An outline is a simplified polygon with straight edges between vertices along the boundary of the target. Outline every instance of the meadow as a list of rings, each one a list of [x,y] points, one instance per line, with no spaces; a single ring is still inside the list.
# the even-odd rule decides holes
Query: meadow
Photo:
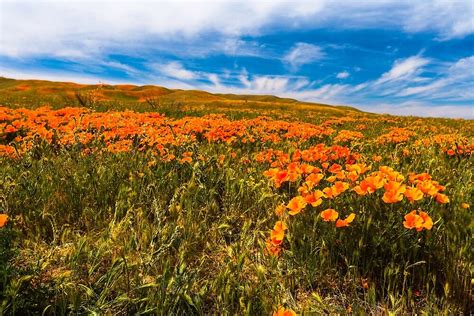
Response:
[[[473,182],[474,122],[469,120],[404,117],[370,114],[348,107],[335,107],[267,96],[214,95],[198,91],[171,90],[157,87],[97,86],[0,79],[0,314],[86,314],[229,315],[360,314],[388,315],[411,314],[467,314],[473,310]]]

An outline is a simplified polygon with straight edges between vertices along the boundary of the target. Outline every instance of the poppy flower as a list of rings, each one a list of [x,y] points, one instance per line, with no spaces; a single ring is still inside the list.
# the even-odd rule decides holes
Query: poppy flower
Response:
[[[188,163],[192,163],[193,160],[192,157],[184,157],[178,161],[180,162],[178,163],[183,164],[187,162]]]
[[[343,220],[339,219],[336,222],[336,227],[345,227],[349,226],[350,223],[354,220],[356,215],[353,213],[351,213],[347,218]]]
[[[275,177],[275,176],[279,170],[278,168],[271,168],[263,172],[263,175],[266,177],[271,178]]]
[[[288,179],[288,172],[285,170],[280,170],[282,171],[278,171],[274,177],[275,184],[277,188],[279,188],[283,182],[287,181]]]
[[[438,193],[436,196],[436,201],[441,204],[445,204],[449,202],[449,197],[444,194]]]
[[[382,200],[386,203],[395,203],[401,201],[403,198],[403,194],[406,190],[406,186],[398,182],[394,181],[390,181],[384,185],[384,187],[386,191],[383,196]]]
[[[376,192],[374,191],[383,187],[386,180],[382,177],[379,175],[374,175],[366,178],[362,181],[361,182],[359,186],[354,187],[354,189],[353,189],[357,194],[361,195],[365,195],[368,193],[370,194]]]
[[[426,213],[420,210],[418,215],[416,210],[414,210],[408,214],[404,216],[404,220],[403,224],[405,228],[410,229],[415,229],[418,231],[420,231],[424,229],[430,230],[432,228],[433,224],[431,217]]]
[[[382,156],[378,155],[374,155],[372,159],[373,159],[374,162],[377,162],[382,160]]]
[[[289,309],[285,309],[284,307],[280,306],[277,311],[275,311],[273,312],[273,316],[296,316],[296,314],[293,310]]]
[[[7,223],[9,219],[8,215],[6,214],[0,214],[0,228],[4,227]]]
[[[405,197],[411,202],[417,201],[422,199],[423,197],[423,192],[417,188],[415,187],[407,187],[405,192],[404,193]]]
[[[349,172],[346,176],[350,181],[354,182],[358,179],[359,175],[356,171],[353,171]]]
[[[461,208],[466,209],[470,208],[470,205],[467,203],[462,203],[461,206]]]
[[[290,173],[291,172],[301,173],[301,171],[299,163],[293,162],[289,164],[288,164],[287,169]]]
[[[304,196],[306,202],[312,206],[314,207],[319,206],[322,202],[322,197],[324,197],[325,196],[323,192],[319,190],[316,190],[316,191],[309,193],[308,194]]]
[[[340,181],[336,181],[333,187],[335,188],[338,193],[339,194],[345,191],[349,188],[349,184],[345,182]]]
[[[301,173],[306,174],[308,175],[314,173],[312,172],[316,169],[315,167],[308,164],[305,164],[301,165]]]
[[[268,253],[272,255],[277,256],[279,255],[281,251],[281,247],[278,245],[272,244],[274,243],[270,240],[272,239],[268,239],[267,241],[266,239],[266,249]]]
[[[336,221],[339,215],[338,212],[333,209],[327,209],[323,211],[322,210],[321,214],[320,214],[324,221],[328,222],[331,221]]]
[[[336,176],[330,176],[325,180],[331,183],[332,183],[337,180]]]
[[[422,219],[423,219],[423,223],[422,228],[424,228],[428,230],[432,230],[431,229],[433,225],[433,222],[430,216],[426,213],[422,211],[419,211],[419,214]],[[417,228],[417,231],[421,231],[423,229]]]
[[[337,173],[342,170],[342,166],[338,164],[334,163],[336,164],[334,164],[327,170],[332,173]]]
[[[423,193],[431,196],[435,196],[438,193],[439,189],[431,180],[427,180],[417,183],[417,188],[421,190]]]
[[[283,241],[285,233],[285,230],[287,230],[287,227],[285,223],[281,221],[277,221],[272,231],[271,232],[271,237],[270,235],[271,240],[274,245],[279,245]]]
[[[308,175],[305,180],[305,184],[312,188],[313,187],[319,184],[319,183],[322,179],[324,176],[323,174],[319,173],[313,173],[309,175]]]
[[[306,206],[307,204],[306,200],[301,196],[297,196],[297,197],[292,198],[287,205],[287,208],[290,209],[289,214],[291,215],[295,215],[302,211]]]

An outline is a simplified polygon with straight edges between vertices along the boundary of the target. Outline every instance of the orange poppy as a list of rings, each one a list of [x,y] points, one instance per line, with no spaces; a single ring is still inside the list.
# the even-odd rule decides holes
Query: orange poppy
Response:
[[[441,204],[444,204],[449,203],[449,197],[444,194],[438,193],[436,196],[436,201]]]
[[[271,232],[271,237],[270,235],[271,240],[274,245],[278,245],[281,244],[284,238],[285,232],[286,229],[287,231],[287,227],[285,223],[281,221],[277,221],[272,231]]]
[[[438,193],[439,189],[435,186],[431,180],[427,180],[417,183],[417,188],[419,189],[425,194],[432,196],[434,196]]]
[[[285,170],[280,170],[282,171],[278,171],[274,177],[275,184],[277,188],[279,188],[283,182],[287,181],[288,179],[288,172]]]
[[[295,215],[302,211],[306,206],[307,204],[306,200],[301,196],[297,196],[297,197],[292,198],[287,205],[287,208],[290,209],[289,214],[291,215]]]
[[[384,185],[384,187],[386,191],[383,196],[382,200],[386,203],[395,203],[401,201],[403,198],[403,194],[406,190],[406,186],[398,182],[394,181],[390,181]]]
[[[183,164],[187,162],[188,163],[192,163],[193,160],[192,157],[184,157],[178,161],[180,162],[178,163]]]
[[[325,180],[331,183],[332,183],[337,180],[336,176],[330,176]]]
[[[382,160],[382,156],[378,155],[374,155],[372,159],[373,159],[374,162],[377,162]]]
[[[407,187],[405,192],[404,193],[405,197],[411,202],[417,201],[422,199],[423,197],[423,192],[417,188],[415,187]]]
[[[312,187],[319,184],[319,183],[322,179],[324,176],[323,174],[319,173],[312,173],[306,177],[305,182],[309,187]]]
[[[419,211],[420,216],[423,220],[423,224],[421,229],[419,228],[416,229],[419,231],[421,231],[423,227],[424,228],[428,230],[432,230],[431,229],[433,225],[433,222],[430,216],[426,213],[422,211]]]
[[[6,214],[0,214],[0,228],[4,227],[7,223],[9,219],[8,215]]]
[[[334,164],[327,170],[332,173],[337,173],[342,170],[342,166],[338,164],[334,163],[336,164]]]
[[[336,227],[345,227],[349,226],[350,223],[354,220],[356,215],[353,213],[351,213],[347,218],[343,220],[339,219],[336,222]]]
[[[263,172],[263,175],[266,177],[271,178],[275,177],[275,176],[279,170],[278,168],[271,168]]]
[[[273,312],[273,316],[296,316],[296,314],[293,310],[289,309],[285,309],[284,307],[280,306],[277,311],[275,311]]]
[[[268,253],[272,255],[277,256],[279,255],[281,251],[281,247],[278,245],[274,245],[270,238],[269,240],[266,240],[266,249]]]
[[[356,171],[353,171],[349,172],[346,176],[350,181],[354,182],[358,179],[359,175]]]
[[[327,209],[323,211],[322,210],[321,214],[320,214],[324,221],[328,222],[331,221],[336,221],[339,215],[338,212],[333,209]]]
[[[340,181],[336,181],[334,185],[335,188],[338,193],[339,194],[345,191],[349,188],[349,184],[345,182]]]
[[[354,187],[354,191],[358,194],[360,195],[364,195],[368,193],[370,194],[376,192],[374,191],[383,187],[386,180],[382,177],[378,175],[374,175],[366,178],[362,181],[361,182],[359,186]]]
[[[405,228],[410,229],[415,229],[418,231],[420,231],[424,229],[430,230],[432,228],[433,224],[431,217],[426,213],[422,211],[419,211],[419,215],[418,215],[416,210],[414,210],[408,214],[404,216],[404,220],[403,224]]]
[[[322,197],[324,197],[325,196],[323,192],[319,190],[314,191],[304,196],[305,199],[307,203],[312,205],[314,207],[319,206],[322,202]]]

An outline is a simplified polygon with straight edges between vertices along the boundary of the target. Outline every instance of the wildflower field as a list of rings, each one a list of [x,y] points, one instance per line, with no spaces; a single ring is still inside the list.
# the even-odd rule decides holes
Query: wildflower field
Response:
[[[144,94],[145,87],[67,87],[63,84],[1,80],[0,89],[0,314],[144,314],[183,315],[202,314],[237,315],[346,314],[467,314],[473,310],[473,178],[474,122],[467,120],[435,119],[368,114],[350,108],[308,104],[274,97],[243,97],[179,91],[179,102],[166,91]]]

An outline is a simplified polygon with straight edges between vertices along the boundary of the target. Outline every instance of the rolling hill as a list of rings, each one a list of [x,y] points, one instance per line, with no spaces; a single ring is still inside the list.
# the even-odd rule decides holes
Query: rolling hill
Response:
[[[205,91],[173,89],[151,85],[138,86],[134,85],[80,84],[68,82],[56,82],[40,80],[19,80],[0,77],[0,104],[12,107],[24,107],[33,108],[46,105],[56,108],[67,106],[85,106],[114,104],[113,108],[131,108],[140,110],[150,110],[163,106],[191,106],[229,108],[238,108],[292,109],[316,111],[333,115],[342,115],[348,112],[361,112],[354,108],[346,106],[336,106],[316,103],[304,102],[288,98],[282,98],[270,95],[213,94]]]

